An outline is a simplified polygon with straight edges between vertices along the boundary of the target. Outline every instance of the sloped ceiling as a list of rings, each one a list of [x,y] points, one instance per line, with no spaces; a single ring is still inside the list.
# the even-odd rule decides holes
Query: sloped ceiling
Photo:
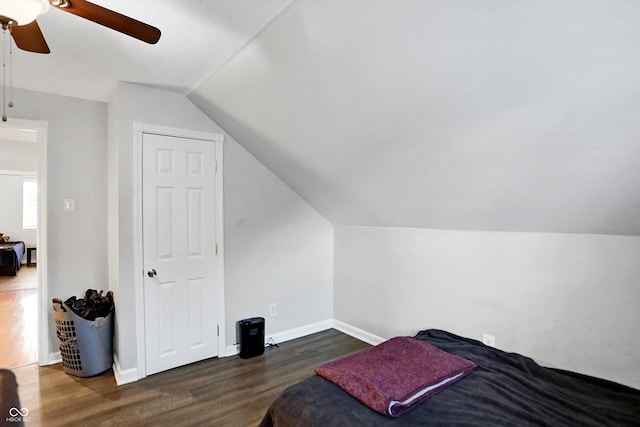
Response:
[[[51,54],[45,55],[26,52],[15,48],[12,57],[13,87],[104,102],[109,101],[118,82],[122,81],[143,84],[185,94],[218,69],[240,50],[292,0],[92,0],[97,4],[159,28],[163,32],[157,45],[149,45],[76,16],[52,8],[36,19],[51,50]]]
[[[189,93],[190,99],[335,225],[420,227],[455,229],[640,235],[640,2],[577,0],[556,1],[470,0],[302,0],[293,2],[228,63]]]

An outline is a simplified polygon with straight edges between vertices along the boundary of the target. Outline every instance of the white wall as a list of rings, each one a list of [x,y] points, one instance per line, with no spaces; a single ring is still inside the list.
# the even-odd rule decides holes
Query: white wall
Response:
[[[37,230],[26,230],[22,228],[23,198],[23,184],[25,176],[36,177],[37,173],[37,144],[31,141],[19,140],[0,140],[0,202],[2,206],[0,210],[0,232],[10,236],[12,241],[23,241],[28,245],[37,243]],[[0,128],[0,136],[11,136],[11,131]]]
[[[109,106],[109,194],[109,279],[110,287],[114,292],[116,308],[114,347],[122,370],[136,369],[137,363],[135,280],[136,274],[142,274],[134,270],[134,224],[136,220],[134,216],[133,122],[138,122],[201,131],[214,131],[217,127],[182,95],[121,82]]]
[[[37,169],[37,146],[35,142],[29,141],[16,141],[0,139],[0,153],[3,153],[0,157],[0,171],[23,172],[32,172],[35,176]],[[5,134],[10,134],[5,128],[0,128],[0,138]]]
[[[26,230],[22,228],[23,198],[23,188],[24,176],[0,175],[0,211],[0,233],[10,236],[11,241],[24,241],[27,245],[36,243],[36,230]]]
[[[640,237],[538,233],[513,233],[390,228],[336,227],[335,232],[335,265],[334,314],[336,319],[385,338],[403,334],[412,335],[421,329],[437,328],[480,340],[484,332],[495,336],[498,348],[531,356],[540,363],[606,378],[640,388],[640,319],[638,278],[640,274]]]
[[[87,288],[107,289],[107,242],[106,212],[107,206],[106,193],[107,105],[103,103],[23,90],[13,88],[14,107],[9,111],[9,121],[13,118],[48,122],[47,148],[47,209],[48,253],[46,279],[49,287],[47,296],[65,299],[73,295],[82,295]],[[52,308],[48,309],[47,328],[49,352],[57,352],[58,346],[53,319]],[[76,211],[72,213],[63,211],[63,198],[76,198]]]
[[[275,333],[331,318],[332,256],[333,228],[325,220],[226,134],[224,145],[225,294],[227,346],[235,343],[235,321],[251,316],[266,316],[269,303],[278,303],[278,317],[267,319],[267,333]],[[134,326],[135,322],[133,252],[133,197],[132,150],[133,122],[138,122],[215,133],[224,132],[183,95],[126,83],[121,83],[109,107],[110,211],[109,215],[110,255],[110,283],[117,297],[116,342],[118,357],[122,370],[135,369],[137,356]]]
[[[621,0],[539,0],[535,1],[473,0],[430,1],[426,0],[295,0],[226,65],[203,81],[189,96],[216,122],[336,226],[388,226],[444,229],[640,235],[640,198],[635,196],[639,187],[640,81],[640,2]]]
[[[265,317],[266,336],[330,319],[333,311],[333,226],[237,143],[225,143],[225,269],[227,320],[226,331],[228,344],[236,343],[235,322],[244,318],[258,316]],[[272,302],[277,305],[277,316],[269,317],[269,306]]]
[[[14,106],[9,117],[48,122],[47,190],[48,228],[48,272],[49,296],[62,298],[82,294],[87,287],[114,290],[117,298],[117,345],[122,366],[126,370],[136,366],[134,320],[132,254],[132,123],[136,121],[209,132],[223,132],[183,96],[164,91],[123,83],[110,104],[14,89]],[[225,141],[225,242],[227,253],[225,258],[227,319],[227,346],[235,343],[234,322],[245,316],[266,316],[269,302],[278,303],[279,316],[267,320],[268,333],[280,332],[332,317],[331,303],[332,226],[227,135]],[[49,308],[47,333],[50,352],[56,352],[58,347],[52,312]],[[63,212],[63,198],[76,198],[76,212]],[[257,255],[256,248],[264,248],[264,257]]]

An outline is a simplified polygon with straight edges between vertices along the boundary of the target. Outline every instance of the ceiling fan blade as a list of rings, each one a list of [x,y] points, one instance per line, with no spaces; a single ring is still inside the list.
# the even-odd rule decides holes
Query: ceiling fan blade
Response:
[[[158,42],[161,34],[160,30],[155,27],[84,0],[50,0],[51,5],[58,9],[84,18],[140,40],[150,44],[154,44]]]
[[[37,53],[48,54],[50,51],[39,26],[35,20],[29,24],[22,26],[12,26],[10,31],[12,35],[17,47],[23,50]]]

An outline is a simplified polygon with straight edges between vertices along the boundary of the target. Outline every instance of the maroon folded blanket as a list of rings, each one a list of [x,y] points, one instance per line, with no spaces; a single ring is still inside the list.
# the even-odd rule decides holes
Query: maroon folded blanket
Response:
[[[334,361],[316,367],[315,373],[336,384],[362,403],[376,411],[389,416],[397,417],[411,409],[417,404],[439,392],[473,370],[476,366],[473,362],[458,356],[444,352],[425,342],[409,337],[395,337],[378,345]]]

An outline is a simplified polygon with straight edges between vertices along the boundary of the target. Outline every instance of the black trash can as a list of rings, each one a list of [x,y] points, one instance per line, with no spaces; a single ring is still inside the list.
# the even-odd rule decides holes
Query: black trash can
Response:
[[[261,355],[264,353],[264,337],[265,319],[262,317],[252,317],[254,318],[243,319],[238,322],[238,332],[240,347],[240,352],[239,354],[241,358],[249,358]]]

